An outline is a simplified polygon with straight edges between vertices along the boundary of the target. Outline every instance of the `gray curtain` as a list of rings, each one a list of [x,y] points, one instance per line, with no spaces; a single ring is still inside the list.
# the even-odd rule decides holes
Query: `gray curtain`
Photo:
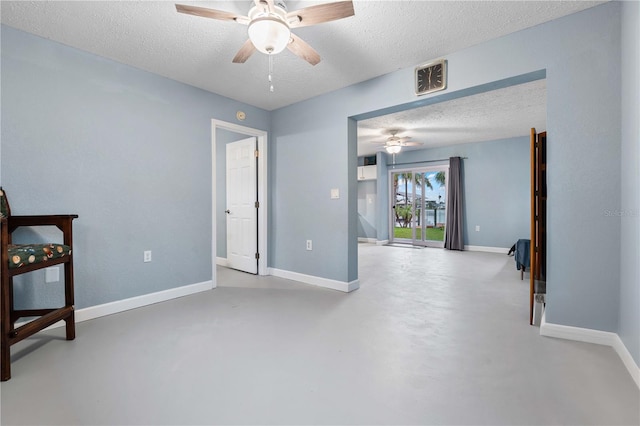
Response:
[[[462,162],[460,157],[450,157],[448,190],[449,204],[447,211],[447,226],[444,247],[451,250],[464,250],[463,229],[463,204],[462,181]]]

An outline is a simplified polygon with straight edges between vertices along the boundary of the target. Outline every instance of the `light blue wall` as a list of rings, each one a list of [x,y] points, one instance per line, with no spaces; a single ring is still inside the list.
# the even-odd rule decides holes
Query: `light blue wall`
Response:
[[[622,8],[622,148],[621,175],[621,204],[619,208],[621,224],[621,278],[619,328],[618,333],[638,365],[640,365],[640,265],[638,261],[640,257],[640,127],[639,123],[640,109],[640,2],[624,2]],[[608,220],[616,220],[615,216]]]
[[[357,158],[351,147],[356,145],[356,136],[350,133],[348,117],[362,118],[487,90],[496,82],[544,70],[547,80],[549,164],[548,257],[548,290],[547,321],[554,323],[610,331],[618,330],[620,267],[620,222],[606,217],[600,209],[594,209],[594,198],[601,207],[620,205],[620,118],[620,39],[620,3],[613,2],[453,53],[442,52],[448,61],[448,87],[446,91],[418,98],[413,93],[413,68],[408,68],[274,111],[272,115],[272,131],[276,168],[272,189],[279,212],[273,215],[273,246],[278,248],[273,265],[278,268],[344,281],[357,278],[357,228],[349,225],[357,216],[357,203],[349,204],[345,197],[357,200],[357,191],[345,195],[344,190],[357,183],[355,172]],[[304,241],[312,233],[319,251],[305,252]],[[329,189],[340,188],[341,200],[329,200]]]
[[[398,170],[402,168],[431,166],[438,163],[429,163],[428,161],[447,159],[453,156],[469,157],[463,161],[464,230],[463,232],[465,245],[509,248],[520,238],[529,238],[530,195],[529,156],[529,136],[476,143],[462,144],[453,146],[402,152],[396,155],[396,167],[392,164],[382,165],[383,170]],[[379,202],[389,209],[387,196],[379,196]],[[481,232],[474,231],[476,224],[480,226]],[[401,163],[413,163],[408,166]],[[529,128],[522,131],[528,132]]]
[[[2,25],[1,101],[2,111],[0,178],[9,195],[13,212],[18,214],[77,213],[79,218],[74,224],[76,306],[81,308],[210,280],[212,276],[212,218],[211,118],[234,122],[237,109],[246,110],[248,126],[269,130],[269,112],[253,107],[7,27]],[[19,306],[31,297],[18,285],[16,298]],[[142,263],[143,250],[153,250],[153,262]]]
[[[310,101],[272,114],[272,132],[270,156],[273,166],[270,167],[272,182],[271,190],[273,211],[270,244],[270,264],[275,268],[347,282],[349,277],[348,271],[349,257],[349,237],[351,236],[357,246],[356,222],[349,236],[349,196],[353,201],[353,220],[357,221],[357,155],[349,156],[346,141],[349,128],[347,115],[327,108],[321,103]],[[339,189],[340,199],[330,199],[331,188]],[[353,189],[350,193],[349,162],[352,161]],[[305,240],[313,240],[313,251],[305,250]],[[356,269],[351,276],[355,279]]]
[[[359,221],[358,226],[358,237],[367,238],[377,238],[377,219],[376,215],[377,211],[377,180],[358,181],[358,217]]]

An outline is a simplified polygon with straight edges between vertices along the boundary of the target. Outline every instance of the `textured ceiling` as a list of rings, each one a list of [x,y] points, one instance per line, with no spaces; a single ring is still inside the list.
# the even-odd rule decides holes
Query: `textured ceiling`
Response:
[[[410,137],[412,141],[424,143],[420,146],[402,148],[406,150],[430,148],[456,144],[487,141],[522,136],[528,136],[532,127],[540,131],[546,130],[546,80],[539,80],[533,82],[487,92],[358,122],[358,155],[369,155],[385,148],[374,142],[384,142],[389,136],[389,130],[395,129],[400,130],[396,135]]]
[[[271,110],[403,68],[411,67],[473,45],[591,7],[602,2],[567,1],[515,2],[491,1],[404,1],[354,1],[355,16],[315,26],[295,29],[295,33],[314,47],[322,57],[322,62],[314,67],[286,51],[274,57],[275,93],[269,93],[267,81],[268,60],[266,56],[256,52],[245,64],[232,64],[231,60],[247,38],[245,26],[177,13],[173,1],[1,1],[0,14],[2,23],[34,34],[253,105]],[[247,1],[186,1],[182,3],[246,14],[253,2]],[[324,2],[288,1],[287,6],[290,11]]]

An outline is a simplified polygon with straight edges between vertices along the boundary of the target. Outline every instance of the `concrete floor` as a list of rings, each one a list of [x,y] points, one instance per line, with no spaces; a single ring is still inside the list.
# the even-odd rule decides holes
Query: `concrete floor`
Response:
[[[219,267],[218,289],[78,324],[76,341],[63,341],[63,328],[39,334],[13,347],[13,379],[1,384],[1,424],[110,424],[464,424],[543,425],[560,424],[640,424],[640,392],[611,347],[540,337],[538,327],[528,326],[528,280],[521,281],[512,257],[499,254],[359,245],[361,288],[350,295],[272,277],[257,277]]]

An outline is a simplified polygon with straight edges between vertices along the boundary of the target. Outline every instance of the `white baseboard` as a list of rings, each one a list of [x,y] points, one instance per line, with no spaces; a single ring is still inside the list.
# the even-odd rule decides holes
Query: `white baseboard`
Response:
[[[374,244],[378,241],[377,240],[376,238],[358,237],[358,242],[361,243],[369,243]]]
[[[376,238],[372,238],[358,237],[358,242],[361,243],[367,243],[374,244],[380,246],[389,244],[389,240],[377,240]]]
[[[75,311],[75,322],[77,323],[122,312],[133,309],[166,301],[213,289],[213,283],[211,280],[203,282],[143,295],[121,300],[85,308],[79,309]],[[59,321],[46,329],[52,329],[65,325],[65,321]],[[16,323],[17,327],[29,321]]]
[[[619,356],[639,389],[640,387],[640,369],[624,344],[617,333],[596,330],[555,324],[546,322],[545,313],[543,313],[540,328],[540,334],[544,336],[597,344],[611,346]]]
[[[216,257],[216,264],[220,266],[227,267],[228,265],[227,258]]]
[[[625,366],[631,375],[639,389],[640,387],[640,369],[633,358],[621,339],[618,334],[615,334],[614,344],[612,346],[623,362]]]
[[[465,245],[463,250],[469,251],[473,251],[488,252],[493,253],[508,254],[509,250],[509,248],[496,247],[487,246],[483,246]]]
[[[269,268],[269,274],[278,277],[298,281],[303,283],[340,291],[347,292],[347,293],[355,290],[359,288],[359,280],[355,280],[350,282],[345,282],[318,277],[274,268]]]

